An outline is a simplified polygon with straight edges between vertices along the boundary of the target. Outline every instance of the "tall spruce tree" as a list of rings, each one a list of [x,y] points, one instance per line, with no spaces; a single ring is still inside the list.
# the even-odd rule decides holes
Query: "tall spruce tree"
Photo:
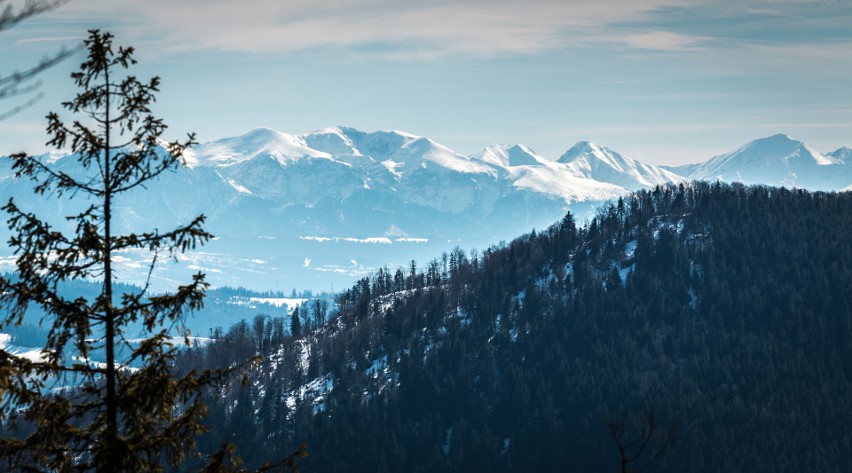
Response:
[[[157,471],[182,464],[195,451],[195,437],[202,432],[207,407],[200,400],[201,391],[229,370],[195,372],[177,376],[172,370],[176,349],[171,343],[174,328],[189,343],[188,334],[181,321],[187,312],[201,307],[207,285],[201,272],[171,294],[151,295],[147,286],[140,292],[119,294],[113,290],[116,274],[113,262],[117,251],[147,250],[153,253],[151,270],[159,255],[175,256],[205,242],[212,236],[202,228],[204,215],[170,231],[114,234],[115,199],[181,165],[184,150],[194,142],[193,135],[164,145],[160,137],[167,127],[162,120],[153,116],[150,109],[161,81],[156,76],[145,83],[126,71],[135,62],[132,48],[113,47],[111,34],[92,29],[85,43],[87,57],[72,77],[80,91],[74,99],[61,105],[76,118],[69,126],[55,113],[48,114],[49,145],[73,150],[80,172],[63,171],[38,158],[22,154],[12,156],[15,176],[33,179],[35,192],[50,198],[74,197],[85,201],[85,209],[67,218],[76,230],[67,235],[10,200],[5,206],[13,236],[9,242],[17,257],[17,274],[0,279],[0,299],[8,308],[2,325],[20,324],[29,306],[38,306],[47,316],[40,322],[50,329],[40,360],[31,361],[0,349],[0,391],[3,397],[2,417],[8,431],[0,443],[0,457],[8,470],[63,471]],[[101,280],[102,292],[92,299],[64,295],[62,284],[75,280]],[[208,472],[240,469],[229,445],[209,458]],[[125,336],[130,324],[141,324],[145,330],[142,343],[129,343]],[[92,363],[90,354],[105,351],[105,363]],[[294,455],[276,465],[295,467]],[[117,354],[120,350],[128,354],[120,365]]]

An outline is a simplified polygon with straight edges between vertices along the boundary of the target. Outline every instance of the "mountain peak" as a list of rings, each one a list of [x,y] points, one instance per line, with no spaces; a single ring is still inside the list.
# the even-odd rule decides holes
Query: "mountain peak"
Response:
[[[265,141],[275,140],[279,140],[285,137],[291,136],[268,127],[257,127],[240,136],[235,138],[240,138],[245,141],[251,141],[257,143],[261,143]]]
[[[368,134],[354,127],[339,125],[334,125],[303,134],[303,137],[319,135],[336,135],[349,140],[353,140]]]
[[[410,133],[405,131],[392,129],[393,130],[382,130],[383,134],[384,133],[400,136],[405,138],[416,139],[422,138],[421,136]]]
[[[763,138],[754,141],[798,141],[795,140],[785,133],[776,133],[776,134]]]
[[[340,126],[333,126],[298,136],[308,147],[328,154],[344,158],[349,157],[359,157],[363,155],[355,143],[364,133],[352,128]]]
[[[783,133],[780,133],[770,136],[754,140],[745,145],[744,148],[759,148],[761,152],[777,152],[796,148],[804,144],[800,141],[796,140]]]
[[[585,140],[578,142],[566,151],[556,162],[568,164],[576,161],[580,159],[585,159],[592,158],[605,161],[612,163],[613,157],[617,160],[622,159],[622,155],[594,142]]]
[[[792,138],[785,134],[781,133],[752,141],[736,151],[712,159],[711,161],[721,158],[728,160],[733,159],[753,165],[781,160],[789,167],[795,162],[800,164],[812,162],[820,166],[838,164],[839,160],[830,155],[823,155],[803,142]]]
[[[606,155],[613,153],[611,150],[596,143],[595,142],[583,140],[584,141],[579,141],[565,152],[557,161],[558,163],[568,164],[584,156],[593,156],[599,159],[606,159]]]
[[[481,151],[471,156],[471,158],[477,160],[501,167],[530,166],[543,165],[547,160],[539,156],[527,146],[520,144],[511,145],[495,144],[491,144]]]
[[[225,138],[200,145],[193,149],[192,164],[220,166],[227,166],[251,160],[259,156],[270,156],[280,162],[296,160],[305,157],[317,157],[329,159],[330,155],[324,152],[315,150],[306,145],[303,139],[265,127],[259,127],[239,136]]]
[[[684,182],[680,176],[656,166],[645,164],[590,141],[579,141],[561,156],[557,162],[565,165],[569,170],[578,176],[615,184],[630,190],[652,187],[656,185]]]
[[[338,126],[332,126],[312,131],[305,136],[314,135],[324,135],[331,134],[345,136],[347,129],[346,127]]]
[[[295,136],[288,134],[266,127],[257,127],[240,136],[225,138],[216,142],[226,144],[236,152],[243,155],[255,155],[276,150],[280,148],[300,147],[299,141]]]
[[[847,162],[852,155],[852,150],[848,147],[841,147],[836,150],[826,154],[828,156],[837,160],[841,162]]]
[[[832,190],[843,187],[848,181],[849,171],[843,167],[843,157],[820,153],[801,141],[791,138],[785,134],[777,134],[750,142],[735,151],[717,156],[703,163],[688,167],[687,177],[691,179],[735,181],[750,184],[758,183],[791,187],[803,187],[813,190]]]

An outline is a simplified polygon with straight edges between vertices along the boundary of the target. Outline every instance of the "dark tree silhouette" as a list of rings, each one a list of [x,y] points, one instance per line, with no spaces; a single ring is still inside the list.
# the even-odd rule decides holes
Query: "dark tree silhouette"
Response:
[[[30,305],[38,306],[47,316],[41,322],[51,329],[40,360],[31,361],[0,350],[0,387],[4,395],[4,420],[11,421],[11,434],[0,441],[0,455],[11,469],[40,466],[52,471],[146,471],[181,465],[195,450],[195,437],[204,430],[201,423],[208,410],[200,398],[203,387],[222,380],[233,368],[188,372],[178,377],[172,367],[177,353],[172,341],[176,332],[188,346],[189,334],[181,322],[187,312],[201,307],[207,286],[201,273],[171,294],[151,295],[147,286],[138,292],[118,294],[112,289],[116,276],[112,263],[117,251],[147,250],[153,253],[151,270],[161,255],[175,256],[207,241],[212,236],[202,228],[204,215],[170,231],[114,234],[112,221],[115,198],[181,165],[184,149],[194,143],[193,135],[164,145],[160,138],[167,126],[150,109],[160,84],[158,76],[144,82],[125,72],[134,63],[133,48],[113,47],[111,34],[92,29],[86,42],[87,57],[72,77],[81,92],[62,106],[76,117],[69,126],[55,112],[48,115],[49,144],[61,148],[70,144],[80,171],[59,170],[36,158],[22,154],[12,156],[15,176],[33,179],[35,193],[56,198],[67,196],[83,199],[88,207],[69,218],[77,230],[67,236],[33,214],[20,209],[11,198],[5,207],[14,236],[9,241],[17,256],[17,275],[0,279],[0,299],[9,307],[3,325],[19,324]],[[60,286],[67,281],[101,279],[103,291],[93,299],[65,297]],[[226,444],[211,456],[208,471],[239,470],[240,461]],[[124,334],[130,324],[141,322],[145,332],[141,341],[129,342]],[[89,357],[95,351],[105,351],[106,363],[93,363]],[[305,454],[303,448],[277,465],[294,465],[295,458]],[[125,354],[123,365],[117,360],[120,352]]]
[[[656,462],[671,449],[677,439],[678,427],[673,423],[667,426],[658,425],[654,408],[652,406],[636,419],[635,426],[636,432],[628,432],[630,425],[626,419],[611,419],[607,420],[607,426],[619,452],[621,473],[645,473]]]

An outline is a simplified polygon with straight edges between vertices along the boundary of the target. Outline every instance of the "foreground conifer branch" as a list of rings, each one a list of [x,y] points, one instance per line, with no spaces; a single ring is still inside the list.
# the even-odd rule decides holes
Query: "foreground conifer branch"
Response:
[[[208,409],[199,397],[206,387],[222,381],[241,366],[176,374],[172,364],[177,353],[173,336],[189,345],[189,333],[181,323],[187,312],[201,308],[208,285],[200,272],[171,294],[150,295],[147,286],[140,292],[119,294],[113,289],[117,274],[112,262],[119,251],[151,251],[151,270],[161,255],[173,257],[206,242],[213,236],[203,229],[204,215],[170,231],[115,234],[112,221],[115,199],[182,165],[183,150],[195,143],[192,133],[184,140],[165,144],[160,138],[167,126],[150,112],[160,82],[157,76],[144,83],[126,71],[135,63],[133,48],[112,46],[113,35],[92,29],[85,43],[87,57],[72,77],[80,92],[62,106],[75,118],[68,124],[56,113],[48,114],[49,145],[73,150],[84,174],[70,174],[35,157],[19,154],[12,156],[15,176],[33,180],[34,191],[47,199],[69,197],[85,202],[83,210],[66,218],[76,230],[67,235],[33,213],[18,207],[13,198],[4,206],[13,235],[9,242],[17,257],[16,275],[0,278],[0,301],[8,308],[0,328],[21,323],[28,308],[34,305],[48,315],[40,322],[50,330],[39,360],[27,360],[0,349],[0,387],[4,433],[0,443],[0,469],[50,471],[159,471],[166,467],[177,467],[196,453],[195,438],[205,430],[202,423]],[[74,280],[102,280],[102,291],[97,298],[67,297],[61,285]],[[244,471],[228,444],[209,457],[208,471]],[[307,455],[302,446],[293,455],[271,465],[296,470],[296,459]],[[132,343],[126,338],[131,323],[145,327],[140,342]],[[91,354],[103,349],[106,363],[92,363]]]

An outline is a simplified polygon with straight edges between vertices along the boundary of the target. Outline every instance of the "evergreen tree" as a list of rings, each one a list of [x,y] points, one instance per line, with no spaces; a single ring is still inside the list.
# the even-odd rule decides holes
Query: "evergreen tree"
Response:
[[[203,387],[224,377],[228,370],[190,372],[178,377],[172,368],[177,349],[171,344],[171,326],[190,343],[182,321],[187,312],[201,307],[207,286],[201,273],[171,294],[151,295],[145,287],[141,292],[118,294],[113,289],[116,276],[113,261],[119,250],[148,250],[153,253],[152,268],[161,253],[172,257],[205,242],[212,236],[202,228],[203,215],[173,230],[115,235],[112,223],[116,198],[181,165],[184,149],[195,142],[192,135],[161,147],[160,137],[167,127],[150,109],[159,87],[159,77],[144,83],[125,71],[134,63],[133,48],[113,47],[111,35],[93,29],[85,42],[87,57],[72,77],[80,92],[62,106],[76,117],[69,126],[55,112],[48,115],[49,144],[61,148],[69,144],[81,169],[80,173],[58,170],[37,158],[22,154],[12,156],[15,176],[33,179],[37,195],[84,198],[86,209],[68,218],[77,230],[66,235],[33,213],[20,209],[11,198],[5,207],[14,236],[9,241],[17,256],[17,275],[0,279],[0,300],[9,308],[2,326],[20,324],[29,306],[36,306],[48,315],[42,321],[50,330],[40,361],[30,361],[0,349],[0,390],[4,394],[2,415],[8,432],[0,442],[0,454],[9,470],[43,468],[52,471],[148,471],[181,465],[195,450],[195,437],[204,430],[201,423],[208,408],[200,400]],[[59,290],[67,281],[101,279],[103,289],[97,297],[68,298]],[[208,470],[227,471],[240,465],[227,445],[212,455]],[[141,322],[145,332],[142,342],[134,344],[124,339],[128,325]],[[89,357],[96,351],[105,351],[106,363],[93,363]],[[127,354],[125,365],[119,364],[118,355]],[[62,386],[57,394],[49,387]],[[284,461],[293,465],[293,456]]]
[[[291,334],[293,338],[299,338],[301,335],[301,323],[299,317],[299,309],[300,308],[296,307],[293,312],[291,316],[290,325]]]

